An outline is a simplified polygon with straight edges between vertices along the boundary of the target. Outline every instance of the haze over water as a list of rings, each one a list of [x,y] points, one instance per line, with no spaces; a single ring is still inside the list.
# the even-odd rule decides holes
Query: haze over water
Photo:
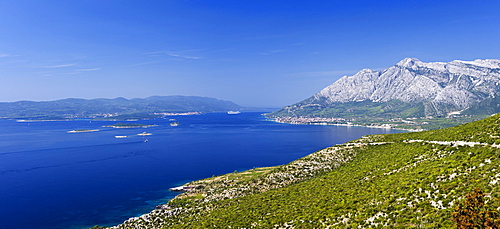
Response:
[[[117,121],[88,121],[17,122],[10,120],[0,120],[0,215],[1,228],[75,228],[90,227],[94,225],[109,226],[120,223],[129,218],[148,212],[176,195],[167,189],[190,181],[251,168],[284,164],[323,148],[355,139],[367,134],[393,133],[401,131],[355,127],[321,126],[280,124],[266,120],[260,113],[242,113],[238,115],[217,113],[191,116],[175,116],[162,119],[128,122],[159,125],[151,128],[125,129],[102,128]],[[101,131],[85,133],[66,133],[76,129],[98,129]],[[180,126],[172,127],[170,118],[180,122]],[[137,136],[144,131],[151,132],[151,136]],[[117,135],[130,136],[122,139],[113,138]]]

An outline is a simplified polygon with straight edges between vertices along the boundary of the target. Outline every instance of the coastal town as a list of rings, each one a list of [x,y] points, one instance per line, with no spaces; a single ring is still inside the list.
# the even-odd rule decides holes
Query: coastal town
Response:
[[[280,123],[284,123],[302,125],[304,124],[309,125],[325,125],[348,126],[354,126],[374,128],[391,129],[391,128],[396,129],[404,129],[402,128],[398,128],[398,124],[380,123],[362,124],[358,124],[352,120],[347,119],[343,118],[333,118],[311,117],[277,117],[272,120]],[[424,129],[418,128],[412,129],[405,129],[411,131],[421,131]]]

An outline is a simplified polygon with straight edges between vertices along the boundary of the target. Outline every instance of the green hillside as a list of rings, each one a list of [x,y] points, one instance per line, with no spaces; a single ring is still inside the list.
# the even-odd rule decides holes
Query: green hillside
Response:
[[[273,119],[279,122],[306,124],[316,124],[320,123],[335,124],[351,124],[365,126],[389,126],[393,128],[412,130],[425,130],[440,129],[454,126],[482,119],[492,114],[497,113],[498,108],[496,104],[498,99],[488,99],[477,105],[475,105],[459,114],[455,114],[431,116],[425,116],[425,110],[433,109],[433,107],[422,103],[407,103],[397,100],[393,100],[386,102],[377,102],[365,101],[337,103],[333,103],[329,102],[325,99],[317,99],[313,97],[293,105],[288,106],[267,114],[266,117]]]
[[[375,117],[387,119],[397,117],[407,118],[410,117],[425,117],[424,111],[425,109],[423,103],[407,103],[397,100],[392,100],[388,102],[377,102],[365,101],[337,103],[332,103],[324,99],[317,99],[312,97],[310,98],[298,103],[273,112],[268,115],[272,116],[283,117],[289,116],[302,117],[300,116],[317,117],[333,117],[359,119]]]
[[[498,206],[500,175],[500,114],[486,119],[446,129],[414,133],[366,136],[357,140],[321,150],[285,165],[229,174],[189,183],[190,189],[159,209],[140,217],[129,220],[116,228],[338,228],[454,228],[452,213],[458,204],[466,195],[477,187],[485,193],[486,204],[494,209]]]

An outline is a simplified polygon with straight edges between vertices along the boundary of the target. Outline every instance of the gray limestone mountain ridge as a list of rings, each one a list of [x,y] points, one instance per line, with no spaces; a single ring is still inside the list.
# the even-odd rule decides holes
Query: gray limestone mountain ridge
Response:
[[[326,114],[317,111],[322,109],[334,107],[339,104],[352,103],[360,103],[364,105],[370,103],[383,104],[386,111],[394,108],[394,104],[406,106],[401,111],[409,116],[444,116],[451,113],[469,112],[497,113],[499,109],[500,81],[500,60],[489,59],[483,60],[465,61],[457,60],[449,62],[435,62],[425,63],[415,58],[406,58],[395,65],[386,69],[379,71],[364,69],[354,75],[343,77],[306,100],[284,108],[289,114],[312,115],[320,116]],[[389,102],[392,106],[385,106]]]

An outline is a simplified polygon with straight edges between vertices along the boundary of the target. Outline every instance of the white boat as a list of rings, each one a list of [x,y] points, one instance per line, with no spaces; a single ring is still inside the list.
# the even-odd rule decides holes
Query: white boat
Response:
[[[116,138],[127,138],[129,136],[113,136]]]
[[[153,135],[151,133],[143,132],[144,133],[136,134],[140,136],[144,136]]]
[[[238,111],[228,111],[227,114],[236,115],[234,114],[239,114],[242,112]]]

